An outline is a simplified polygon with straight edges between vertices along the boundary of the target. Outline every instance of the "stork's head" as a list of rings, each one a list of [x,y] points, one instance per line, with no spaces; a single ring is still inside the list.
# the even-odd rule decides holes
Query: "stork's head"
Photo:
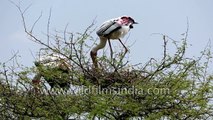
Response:
[[[133,24],[138,24],[132,17],[126,16],[122,16],[121,18],[124,24],[131,26],[129,27],[132,28],[133,28]]]

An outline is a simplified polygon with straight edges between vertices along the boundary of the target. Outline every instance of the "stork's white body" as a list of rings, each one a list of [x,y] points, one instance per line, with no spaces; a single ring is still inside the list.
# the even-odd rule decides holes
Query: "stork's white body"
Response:
[[[129,26],[122,26],[120,29],[112,33],[111,32],[110,39],[115,40],[123,38],[129,31],[130,30]]]
[[[39,56],[39,58],[35,61],[38,62],[44,66],[52,67],[53,68],[58,66],[63,62],[67,64],[68,64],[68,59],[64,56],[57,54],[47,54]]]
[[[130,24],[122,24],[122,21],[120,17],[119,18],[115,18],[107,21],[102,24],[99,29],[99,30],[97,30],[97,33],[99,37],[103,36],[108,34],[110,35],[106,37],[106,35],[105,37],[109,39],[114,39],[112,40],[122,38],[129,32],[130,28],[130,26],[129,28]],[[101,31],[102,31],[103,28],[104,30],[104,32],[100,34],[98,32]],[[118,29],[116,28],[121,27]],[[115,23],[117,24],[112,24]],[[115,30],[116,29],[118,30]]]

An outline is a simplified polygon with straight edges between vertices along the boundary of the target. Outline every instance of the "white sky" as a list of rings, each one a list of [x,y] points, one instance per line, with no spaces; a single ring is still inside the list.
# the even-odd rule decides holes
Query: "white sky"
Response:
[[[126,44],[129,45],[135,43],[130,49],[130,61],[135,64],[140,62],[144,63],[151,58],[160,58],[162,55],[162,47],[163,41],[161,36],[157,35],[150,35],[153,33],[160,33],[165,34],[176,40],[180,40],[182,36],[180,35],[186,31],[187,23],[187,17],[189,21],[189,34],[188,43],[193,45],[188,47],[187,54],[190,57],[200,55],[200,51],[204,49],[209,39],[213,40],[213,1],[211,0],[130,0],[103,0],[105,1],[99,0],[20,0],[23,8],[27,7],[29,4],[33,4],[26,14],[26,20],[29,27],[43,11],[43,16],[36,26],[35,31],[41,38],[46,36],[42,33],[46,33],[46,26],[50,8],[52,8],[51,26],[50,30],[54,31],[55,29],[59,30],[63,30],[67,23],[69,23],[68,31],[73,32],[83,32],[88,25],[90,25],[95,17],[97,22],[96,27],[106,20],[123,15],[128,15],[133,17],[139,24],[134,26],[134,29],[130,31],[130,36]],[[29,40],[24,32],[20,15],[17,9],[7,0],[1,0],[0,5],[0,15],[1,19],[0,24],[0,62],[3,62],[9,59],[14,51],[18,51],[22,58],[20,59],[23,64],[28,65],[33,65],[34,58],[31,54],[31,50],[35,55],[40,46]],[[95,39],[97,37],[95,33],[94,35]],[[18,0],[13,1],[18,2]],[[116,42],[115,40],[112,44]]]

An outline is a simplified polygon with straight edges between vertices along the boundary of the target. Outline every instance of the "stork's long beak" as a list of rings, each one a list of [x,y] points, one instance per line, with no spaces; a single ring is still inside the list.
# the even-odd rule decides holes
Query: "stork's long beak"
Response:
[[[134,22],[133,24],[140,24],[138,22]]]
[[[95,52],[91,51],[90,54],[90,55],[92,59],[93,65],[96,67],[94,68],[98,68],[97,57],[97,52]]]

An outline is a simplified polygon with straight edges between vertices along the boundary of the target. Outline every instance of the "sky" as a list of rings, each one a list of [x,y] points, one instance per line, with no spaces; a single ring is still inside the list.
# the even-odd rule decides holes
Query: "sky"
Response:
[[[83,32],[92,22],[95,18],[96,23],[95,26],[100,26],[105,21],[109,19],[124,15],[128,15],[135,19],[139,24],[135,25],[134,28],[130,32],[128,40],[125,44],[130,45],[129,60],[134,64],[147,62],[151,58],[162,58],[162,47],[163,43],[162,36],[154,34],[155,33],[165,34],[178,41],[180,41],[183,36],[181,34],[186,32],[187,26],[187,18],[189,23],[188,40],[189,47],[188,47],[186,55],[190,57],[196,56],[198,57],[209,41],[213,39],[213,13],[212,15],[213,7],[213,0],[130,0],[103,0],[105,1],[99,0],[12,0],[16,3],[20,3],[21,7],[25,8],[31,4],[31,6],[25,14],[27,26],[30,27],[42,12],[42,17],[35,28],[35,33],[40,37],[45,38],[46,29],[50,8],[52,11],[50,29],[51,31],[58,30],[64,30],[65,26],[69,23],[68,30],[71,32]],[[1,18],[0,23],[0,62],[4,62],[11,58],[14,53],[18,51],[21,58],[19,59],[21,63],[27,66],[33,65],[34,58],[33,56],[42,46],[30,41],[24,31],[20,14],[15,6],[11,4],[8,0],[1,0],[0,7],[0,14]],[[94,38],[98,38],[96,34],[92,34]],[[169,46],[168,50],[173,50],[175,49]],[[114,40],[112,44],[116,42]],[[210,51],[213,51],[212,47]]]

